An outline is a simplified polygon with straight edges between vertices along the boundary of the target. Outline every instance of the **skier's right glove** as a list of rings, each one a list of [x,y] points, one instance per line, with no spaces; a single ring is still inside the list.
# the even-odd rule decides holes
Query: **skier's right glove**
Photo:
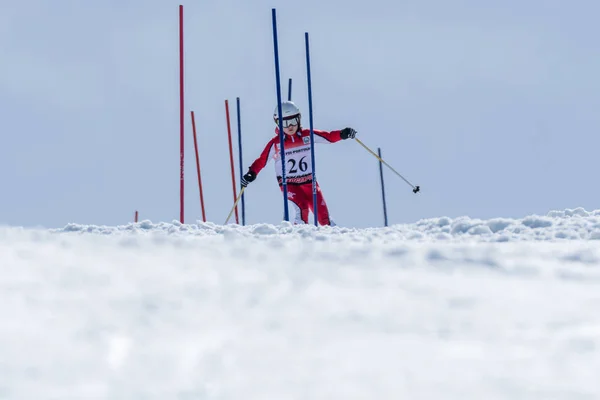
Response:
[[[241,182],[242,187],[247,187],[248,184],[256,179],[256,175],[253,171],[249,171],[242,177]]]
[[[351,138],[351,139],[355,138],[357,131],[352,128],[349,127],[342,129],[340,135],[343,140],[347,139]]]

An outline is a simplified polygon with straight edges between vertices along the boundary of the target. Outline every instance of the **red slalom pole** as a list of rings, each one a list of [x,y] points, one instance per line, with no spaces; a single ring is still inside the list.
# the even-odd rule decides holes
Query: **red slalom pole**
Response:
[[[180,74],[180,222],[184,224],[184,53],[183,30],[183,7],[181,4],[179,7],[179,52]]]
[[[200,201],[202,213],[203,222],[206,222],[205,209],[204,207],[203,192],[200,169],[200,164],[198,150],[197,142],[196,127],[195,120],[194,111],[191,111],[191,115],[193,134],[196,159],[197,172],[199,188],[200,197]]]
[[[235,203],[237,200],[236,186],[235,177],[235,172],[233,152],[231,131],[230,118],[229,111],[228,100],[225,100],[225,104],[227,125],[229,145],[230,159],[232,179],[233,197]],[[239,224],[239,220],[237,204],[235,210],[236,224]]]
[[[137,223],[138,221],[138,212],[137,210],[135,211],[134,222]]]

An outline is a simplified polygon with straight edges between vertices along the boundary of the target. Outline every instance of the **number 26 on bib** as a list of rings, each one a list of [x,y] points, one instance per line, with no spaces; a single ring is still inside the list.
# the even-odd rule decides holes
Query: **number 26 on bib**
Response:
[[[286,160],[287,170],[287,174],[290,176],[296,176],[308,174],[312,172],[311,164],[306,160],[307,156],[300,157],[291,157]]]

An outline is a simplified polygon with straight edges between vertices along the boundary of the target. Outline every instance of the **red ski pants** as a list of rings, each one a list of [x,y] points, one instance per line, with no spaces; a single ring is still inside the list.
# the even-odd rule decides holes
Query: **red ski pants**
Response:
[[[296,224],[308,224],[308,219],[309,211],[313,211],[313,200],[312,183],[304,183],[306,184],[293,185],[287,184],[288,199],[292,204],[296,214],[294,222]],[[317,182],[317,211],[318,223],[321,225],[332,225],[330,218],[329,211],[321,190]],[[283,192],[283,186],[279,187]]]

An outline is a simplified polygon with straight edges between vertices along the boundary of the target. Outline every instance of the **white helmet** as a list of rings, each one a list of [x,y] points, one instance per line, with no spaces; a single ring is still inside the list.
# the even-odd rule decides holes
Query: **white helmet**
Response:
[[[282,101],[281,105],[282,107],[282,119],[287,119],[295,116],[300,117],[301,114],[299,108],[291,101]],[[277,124],[279,115],[278,106],[275,107],[273,118]]]

